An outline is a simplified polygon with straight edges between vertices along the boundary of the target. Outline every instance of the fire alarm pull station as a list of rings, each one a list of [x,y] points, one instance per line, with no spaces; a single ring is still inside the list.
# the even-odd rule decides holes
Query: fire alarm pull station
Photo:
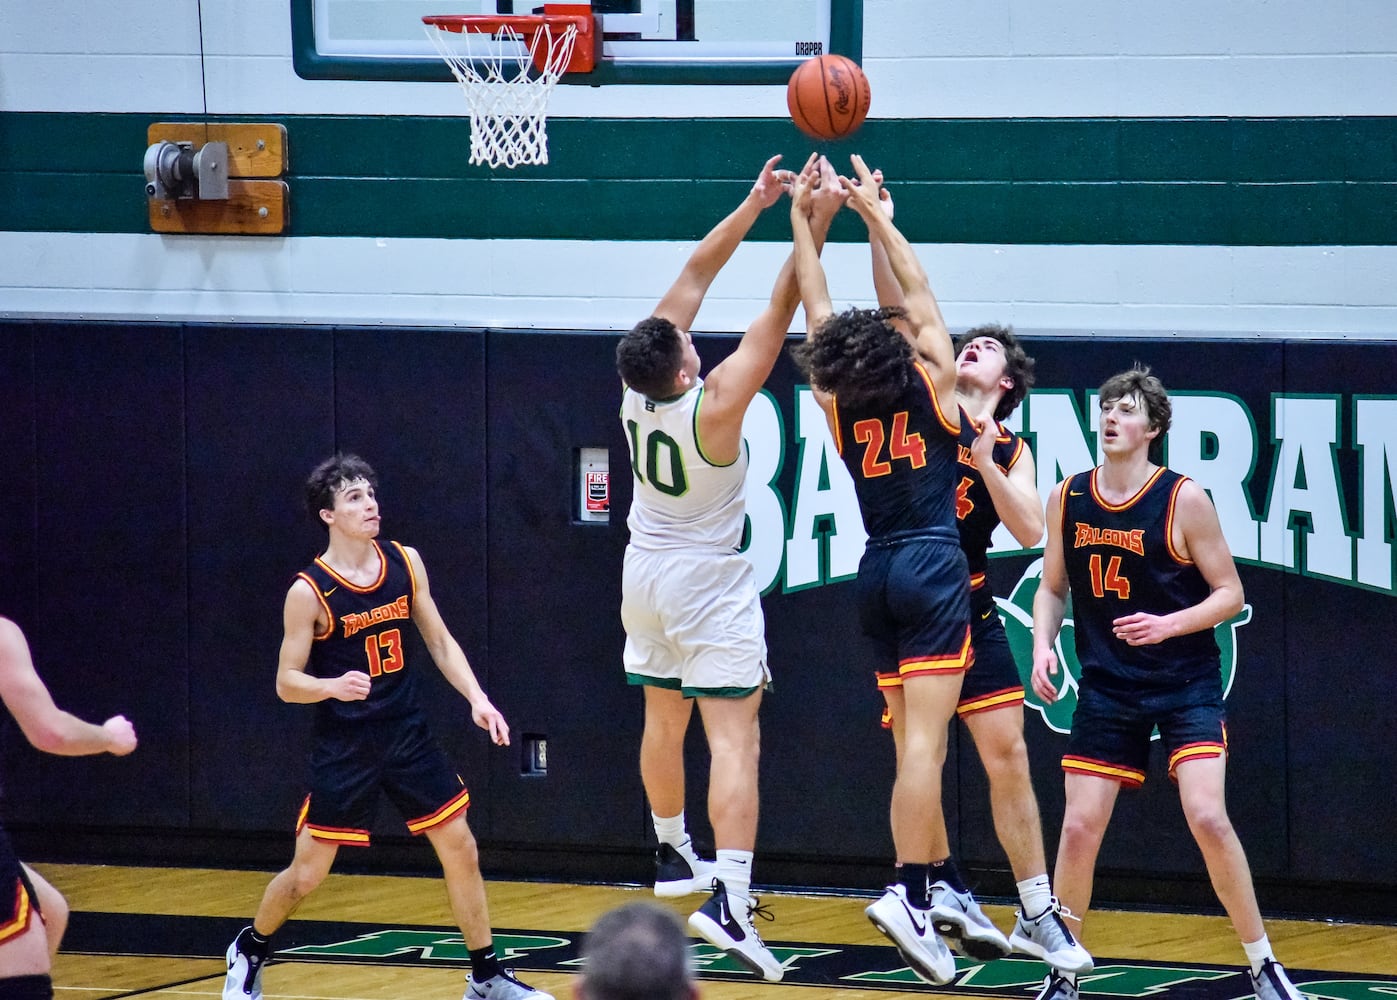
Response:
[[[610,497],[607,448],[581,448],[578,452],[578,479],[579,491],[578,520],[590,523],[609,523]]]

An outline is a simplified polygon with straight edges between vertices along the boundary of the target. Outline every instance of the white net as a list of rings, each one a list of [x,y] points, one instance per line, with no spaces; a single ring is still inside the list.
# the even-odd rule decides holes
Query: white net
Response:
[[[576,24],[556,26],[544,22],[527,37],[506,24],[493,36],[468,28],[456,33],[424,24],[424,29],[465,93],[470,113],[470,163],[512,168],[521,164],[548,164],[546,124],[548,99],[570,59],[577,36]],[[536,66],[543,67],[532,77],[530,70]]]

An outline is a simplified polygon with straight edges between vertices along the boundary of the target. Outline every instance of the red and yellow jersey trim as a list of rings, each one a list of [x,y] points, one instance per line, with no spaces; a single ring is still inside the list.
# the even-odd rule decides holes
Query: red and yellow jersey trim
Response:
[[[1024,703],[1025,693],[1023,686],[1016,686],[961,701],[957,707],[957,714],[962,717],[1006,707],[1016,707]]]
[[[1187,566],[1193,565],[1193,561],[1182,555],[1176,548],[1174,544],[1174,529],[1177,503],[1181,489],[1188,478],[1181,476],[1171,492],[1166,513],[1164,531],[1167,549],[1170,555],[1177,563]]]
[[[1145,772],[1141,770],[1091,759],[1069,755],[1062,757],[1061,767],[1065,772],[1082,774],[1117,781],[1126,787],[1139,788],[1144,784]]]
[[[14,881],[14,898],[9,918],[0,923],[0,945],[22,934],[28,929],[34,910],[28,893],[21,878],[17,876]]]
[[[1015,448],[1013,453],[1004,467],[1006,473],[1016,465],[1023,453],[1026,446],[1025,442],[1022,438],[1018,438],[1015,444]],[[1007,435],[1009,432],[1006,430],[1003,432]],[[1001,443],[1006,438],[1000,438]]]
[[[842,437],[837,396],[830,395],[830,402],[829,421],[833,435],[837,454],[842,457],[844,453],[844,445]]]
[[[372,544],[378,556],[380,565],[379,572],[376,579],[371,583],[365,586],[355,585],[334,570],[320,557],[315,558],[315,563],[342,586],[349,590],[359,593],[369,593],[379,588],[387,577],[388,563],[378,542],[374,540]]]
[[[415,602],[417,595],[418,584],[412,561],[402,544],[396,541],[390,543],[397,549],[403,560],[410,580],[411,590],[411,596]],[[385,562],[385,572],[386,570],[386,560]]]
[[[970,589],[974,591],[984,586],[987,580],[987,573],[974,573],[970,575]]]
[[[330,608],[327,599],[320,589],[318,584],[305,572],[297,573],[297,578],[306,582],[319,603],[326,622],[325,628],[316,630],[313,637],[317,642],[330,638],[334,631],[335,617]]]
[[[910,677],[964,672],[971,665],[973,658],[971,643],[970,629],[967,624],[959,650],[955,653],[943,656],[917,657],[906,659],[899,662],[899,677],[903,680]]]
[[[1152,474],[1136,493],[1120,504],[1112,504],[1105,501],[1097,486],[1097,479],[1100,472],[1100,467],[1093,469],[1089,476],[1089,488],[1095,501],[1106,511],[1117,512],[1128,510],[1143,497],[1166,470],[1162,465]]]
[[[938,421],[943,429],[953,437],[958,437],[960,432],[959,423],[952,425],[948,419],[940,403],[938,395],[930,374],[923,363],[917,361],[912,365],[925,384],[932,402]],[[959,420],[960,407],[958,402],[955,411]]]
[[[447,822],[466,809],[469,804],[469,791],[463,788],[458,794],[437,810],[428,815],[407,821],[407,828],[411,834],[418,835]]]

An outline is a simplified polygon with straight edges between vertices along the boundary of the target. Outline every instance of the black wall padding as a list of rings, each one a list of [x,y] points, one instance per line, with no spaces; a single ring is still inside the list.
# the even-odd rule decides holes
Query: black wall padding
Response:
[[[0,321],[0,464],[5,469],[4,516],[0,516],[0,612],[22,623],[57,703],[95,721],[121,711],[136,721],[142,747],[131,759],[42,757],[27,747],[11,720],[0,720],[4,820],[33,846],[77,832],[137,845],[180,838],[207,846],[207,863],[239,864],[238,843],[289,834],[305,781],[311,710],[279,702],[274,691],[283,599],[292,576],[321,550],[324,531],[302,510],[301,485],[312,465],[336,449],[357,451],[378,469],[385,534],[421,550],[437,605],[514,734],[513,747],[493,748],[418,643],[414,648],[433,728],[472,791],[471,824],[487,848],[537,853],[553,877],[585,876],[589,856],[615,856],[639,880],[652,836],[638,770],[642,693],[624,683],[618,601],[631,486],[628,447],[619,423],[614,333]],[[1254,618],[1241,632],[1237,679],[1229,700],[1229,807],[1259,881],[1300,889],[1318,881],[1397,890],[1397,798],[1382,793],[1397,765],[1388,714],[1397,702],[1397,606],[1393,593],[1250,561],[1239,566]],[[881,700],[848,640],[856,626],[848,583],[773,590],[764,598],[775,687],[764,706],[760,855],[804,885],[848,885],[846,870],[890,863],[891,738],[877,726]],[[1359,532],[1364,480],[1354,429],[1356,400],[1397,386],[1397,355],[1388,343],[1042,339],[1032,343],[1042,390],[1084,395],[1136,359],[1150,362],[1172,390],[1235,396],[1255,423],[1255,457],[1246,497],[1261,520],[1285,429],[1273,427],[1275,393],[1341,398],[1335,466],[1350,533]],[[1205,876],[1159,754],[1142,792],[1122,795],[1101,855],[1101,870],[1144,880],[1133,901],[1165,901],[1173,884]],[[952,843],[966,868],[1003,872],[982,770],[963,727],[954,723],[944,791]],[[1026,731],[1051,865],[1062,813],[1061,737],[1028,712]],[[577,449],[607,448],[613,498],[610,524],[577,522]],[[789,500],[796,479],[798,373],[784,356],[767,385],[784,425],[786,456],[776,487]],[[688,812],[699,842],[712,844],[703,811],[707,763],[694,717]],[[991,583],[1004,596],[1033,560],[1018,556],[992,560]],[[527,736],[547,739],[548,775],[525,774]],[[698,337],[706,369],[731,352],[737,339]],[[404,836],[400,819],[385,807],[374,829],[391,843]]]

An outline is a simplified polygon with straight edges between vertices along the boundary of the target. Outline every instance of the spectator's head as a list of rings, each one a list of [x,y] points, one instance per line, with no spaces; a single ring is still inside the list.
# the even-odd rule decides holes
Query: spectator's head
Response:
[[[576,1000],[695,1000],[697,993],[689,941],[677,917],[668,910],[649,902],[638,902],[613,909],[598,919],[584,941],[582,971],[575,985]]]

